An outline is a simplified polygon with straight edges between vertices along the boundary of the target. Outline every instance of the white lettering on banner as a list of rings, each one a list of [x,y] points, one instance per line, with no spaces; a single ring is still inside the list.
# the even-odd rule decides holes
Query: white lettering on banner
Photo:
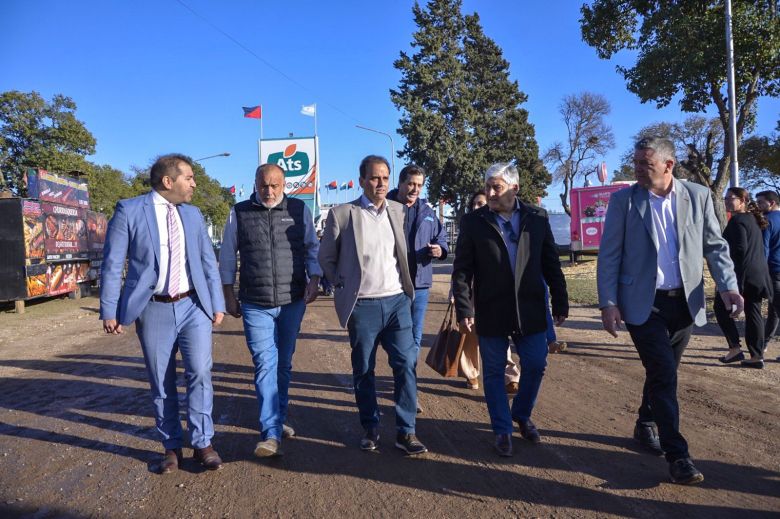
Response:
[[[74,208],[58,206],[52,206],[52,212],[55,214],[59,214],[69,216],[78,216],[78,210]]]
[[[55,241],[55,247],[60,248],[75,248],[76,246],[76,242],[70,241]]]

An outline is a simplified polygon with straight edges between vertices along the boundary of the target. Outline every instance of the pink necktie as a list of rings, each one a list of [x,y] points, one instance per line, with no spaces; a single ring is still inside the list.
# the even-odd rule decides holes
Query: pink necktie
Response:
[[[167,216],[169,256],[168,287],[168,295],[175,296],[179,295],[180,273],[180,255],[181,253],[179,228],[176,223],[176,207],[172,204],[167,204],[168,211]]]

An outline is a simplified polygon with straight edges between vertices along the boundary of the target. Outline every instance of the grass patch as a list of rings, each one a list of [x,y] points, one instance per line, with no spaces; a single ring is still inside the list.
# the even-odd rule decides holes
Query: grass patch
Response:
[[[598,306],[598,297],[595,279],[579,278],[567,278],[567,285],[569,300],[576,303],[587,305]]]

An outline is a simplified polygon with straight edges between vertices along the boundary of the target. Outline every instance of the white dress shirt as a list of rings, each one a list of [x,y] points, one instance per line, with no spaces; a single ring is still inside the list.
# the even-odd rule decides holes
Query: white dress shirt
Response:
[[[676,219],[676,193],[673,185],[672,190],[665,196],[659,196],[649,191],[649,200],[653,224],[658,241],[656,289],[667,290],[681,288],[682,284],[679,261],[679,249],[675,223]]]
[[[382,208],[378,208],[363,194],[360,200],[361,208],[358,218],[362,219],[362,251],[357,252],[362,255],[362,263],[363,271],[357,298],[377,298],[393,296],[402,293],[403,289],[398,261],[395,255],[395,236],[389,219],[387,207],[388,201],[383,202]]]
[[[168,280],[169,260],[168,229],[167,219],[168,207],[169,202],[156,191],[152,190],[152,195],[160,241],[159,262],[160,260],[158,280],[154,290],[154,295],[168,295],[168,289],[167,284]],[[190,291],[192,284],[189,269],[186,259],[186,244],[184,230],[178,210],[175,212],[176,224],[179,230],[181,255],[180,253],[180,268],[179,272],[186,273],[186,276],[180,276],[179,285],[179,293],[184,293]]]

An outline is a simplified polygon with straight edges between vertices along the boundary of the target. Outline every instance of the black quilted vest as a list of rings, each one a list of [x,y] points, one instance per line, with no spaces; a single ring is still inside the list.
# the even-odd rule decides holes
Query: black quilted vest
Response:
[[[285,305],[303,298],[307,281],[305,267],[305,246],[304,201],[285,196],[282,202],[270,210],[256,202],[256,196],[254,193],[249,200],[234,205],[237,222],[238,248],[240,265],[239,272],[239,298],[242,302],[271,307]]]

